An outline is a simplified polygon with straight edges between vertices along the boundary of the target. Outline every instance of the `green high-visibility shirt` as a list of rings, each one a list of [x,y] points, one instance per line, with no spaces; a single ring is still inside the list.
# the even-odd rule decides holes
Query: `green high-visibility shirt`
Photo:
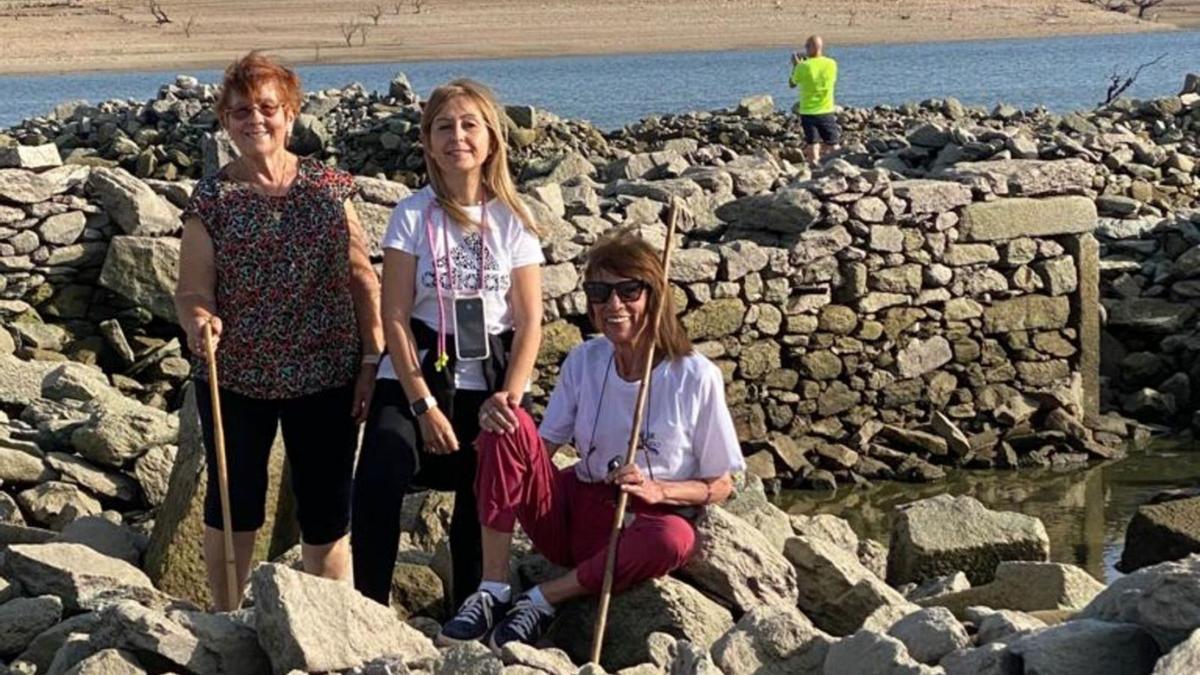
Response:
[[[834,59],[824,56],[808,58],[795,65],[790,78],[790,83],[799,88],[799,114],[804,115],[816,115],[830,113],[835,111],[834,92],[837,76],[837,64]]]

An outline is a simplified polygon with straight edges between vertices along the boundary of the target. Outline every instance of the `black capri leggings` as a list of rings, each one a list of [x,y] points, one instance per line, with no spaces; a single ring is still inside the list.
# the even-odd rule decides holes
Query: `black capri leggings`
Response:
[[[304,543],[315,545],[330,544],[346,534],[350,520],[350,494],[358,427],[350,412],[353,399],[353,385],[349,384],[294,398],[273,400],[250,398],[222,388],[220,392],[230,498],[232,526],[235,531],[254,531],[264,524],[268,476],[268,460],[278,427],[282,424],[284,444],[291,471],[291,485],[296,498],[297,514]],[[212,418],[212,407],[207,382],[196,380],[196,396],[208,464],[204,519],[205,525],[218,529],[223,528],[219,491]]]
[[[443,455],[425,453],[419,430],[402,387],[397,380],[379,379],[376,384],[354,480],[351,541],[355,586],[363,594],[383,604],[389,604],[392,578],[401,533],[400,518],[403,499],[413,485],[456,493],[449,535],[452,568],[453,602],[456,607],[479,586],[482,570],[482,544],[474,488],[477,458],[474,442],[479,433],[478,413],[482,404],[491,394],[484,391],[457,390],[454,399],[454,414],[451,422],[460,445],[459,451]]]

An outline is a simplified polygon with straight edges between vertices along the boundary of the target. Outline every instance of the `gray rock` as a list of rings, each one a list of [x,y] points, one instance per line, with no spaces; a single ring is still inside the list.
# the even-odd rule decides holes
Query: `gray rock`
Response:
[[[95,463],[119,469],[128,461],[138,458],[151,447],[175,442],[178,436],[179,417],[125,398],[120,404],[97,405],[87,408],[92,413],[88,420],[72,432],[71,444],[79,454]]]
[[[917,663],[906,652],[903,643],[892,637],[863,630],[835,643],[829,648],[823,671],[825,675],[940,675],[940,670]]]
[[[59,401],[66,399],[85,401],[122,395],[111,386],[105,373],[98,368],[77,363],[64,363],[48,373],[42,382],[42,395],[49,399]]]
[[[981,646],[996,642],[1010,642],[1013,636],[1045,628],[1047,624],[1036,617],[1019,611],[1001,609],[990,613],[978,622],[978,628],[976,638],[976,643]]]
[[[860,544],[860,539],[846,520],[830,514],[820,514],[812,516],[790,514],[789,519],[793,532],[797,535],[806,537],[810,539],[822,539],[849,553],[857,555]]]
[[[13,599],[0,605],[0,656],[8,658],[23,652],[38,635],[61,621],[63,608],[61,600],[54,596],[45,595],[37,597],[26,597]]]
[[[1189,637],[1194,630],[1200,626],[1200,555],[1192,555],[1182,560],[1164,563],[1144,568],[1114,581],[1088,604],[1080,613],[1080,617],[1139,625],[1152,635],[1163,652],[1168,652]]]
[[[103,517],[93,516],[85,516],[75,520],[65,526],[55,541],[85,545],[104,555],[127,562],[135,566],[139,564],[141,556],[141,548],[139,538],[127,527],[113,523]]]
[[[789,516],[767,499],[761,479],[748,473],[734,475],[734,494],[719,506],[749,523],[768,540],[777,551],[783,551],[785,541],[794,534],[789,520]]]
[[[49,180],[43,175],[21,169],[8,169],[0,168],[0,198],[18,204],[34,204],[47,201],[51,197],[62,191],[59,186]]]
[[[1018,659],[1007,650],[1007,644],[990,644],[974,649],[961,649],[947,655],[939,664],[944,670],[946,675],[1015,675],[1023,671]]]
[[[140,236],[115,236],[110,242],[100,277],[100,285],[119,294],[139,306],[144,307],[157,317],[173,323],[177,321],[173,301],[174,288],[178,282],[178,260],[181,242],[177,239]]]
[[[198,638],[189,630],[171,620],[164,614],[142,606],[136,602],[127,600],[110,603],[99,611],[100,621],[91,638],[93,645],[102,648],[116,648],[129,650],[139,654],[147,653],[177,668],[192,672],[218,672],[219,663],[214,654],[202,646]]]
[[[6,404],[23,408],[42,395],[42,382],[47,375],[62,365],[60,363],[40,361],[25,361],[9,354],[0,354],[0,404]]]
[[[25,525],[25,521],[17,503],[11,496],[6,493],[0,492],[0,523],[17,525],[20,526]]]
[[[80,211],[70,211],[66,213],[49,216],[38,226],[37,230],[41,240],[49,244],[66,245],[75,243],[83,232],[86,226],[86,215]]]
[[[454,675],[461,673],[472,675],[500,675],[505,670],[503,662],[485,646],[478,642],[466,642],[452,645],[441,654],[441,659],[434,671],[435,675]]]
[[[275,673],[286,673],[296,668],[309,672],[349,668],[381,656],[402,654],[406,667],[429,669],[437,657],[437,651],[426,637],[398,620],[393,610],[369,600],[344,583],[316,577],[273,564],[263,564],[253,572],[251,583],[256,603],[256,626],[260,645],[269,656]]]
[[[1164,561],[1180,559],[1194,553],[1200,553],[1200,497],[1186,498],[1141,505],[1127,527],[1124,547],[1118,569],[1127,572]]]
[[[579,668],[574,665],[566,653],[557,649],[538,649],[532,646],[515,641],[507,644],[501,652],[500,657],[506,666],[521,665],[535,670],[553,675],[575,675]]]
[[[53,595],[62,599],[64,607],[69,611],[77,611],[86,607],[94,599],[115,588],[154,590],[149,578],[139,570],[126,562],[107,557],[84,545],[65,543],[47,543],[9,546],[3,561],[4,576],[9,580],[20,584],[28,595]]]
[[[846,551],[822,539],[799,536],[788,539],[783,552],[796,568],[799,595],[798,606],[818,627],[834,635],[847,635],[856,631],[870,615],[885,606],[895,606],[914,612],[917,608],[863,566],[854,552]]]
[[[913,339],[898,353],[897,358],[898,373],[901,378],[906,379],[920,376],[937,369],[953,360],[953,354],[949,342],[943,337],[939,335],[925,340]]]
[[[58,475],[54,470],[47,466],[42,457],[28,450],[7,447],[4,441],[0,439],[0,480],[7,484],[21,484],[38,483],[57,479]]]
[[[1187,639],[1158,661],[1152,675],[1193,675],[1200,671],[1200,628]]]
[[[94,495],[131,503],[137,498],[138,488],[135,482],[123,474],[102,471],[76,456],[64,453],[52,452],[47,456],[46,461],[53,469],[59,472],[63,481],[73,483],[85,488]]]
[[[915,214],[938,213],[946,212],[971,203],[972,197],[970,188],[964,185],[942,181],[917,179],[893,182],[892,187],[896,196],[910,202],[909,211]]]
[[[99,502],[72,484],[55,481],[49,481],[23,491],[17,494],[17,500],[23,510],[33,522],[61,531],[67,524],[79,517],[90,515],[98,515],[102,510]]]
[[[255,610],[242,610],[226,613],[210,613],[187,610],[169,610],[166,615],[170,620],[189,631],[196,637],[201,648],[211,654],[217,663],[217,671],[229,675],[253,675],[268,672],[270,668],[269,660],[259,644],[254,624]]]
[[[161,505],[166,499],[170,474],[178,452],[178,447],[174,445],[158,445],[150,448],[135,462],[133,472],[134,477],[139,485],[146,501],[151,507]]]
[[[1084,619],[1072,621],[1025,636],[1009,645],[1009,651],[1021,659],[1026,673],[1053,673],[1057,675],[1121,675],[1150,672],[1162,652],[1149,634],[1138,626]]]
[[[921,600],[919,604],[947,607],[956,614],[962,614],[968,607],[979,605],[999,609],[1010,609],[1022,611],[1057,610],[1080,610],[1105,588],[1084,570],[1073,566],[1058,563],[1015,561],[1002,561],[996,566],[994,581],[976,587]]]
[[[821,675],[828,648],[835,640],[815,627],[807,617],[794,607],[759,606],[744,614],[736,625],[713,644],[711,651],[713,660],[723,673],[757,673],[761,675]]]
[[[90,634],[100,622],[97,613],[89,612],[73,616],[47,629],[35,637],[28,646],[15,660],[34,665],[38,673],[43,673],[47,672],[56,655],[71,634]]]
[[[920,610],[904,617],[891,626],[887,633],[902,642],[913,659],[924,664],[935,665],[945,656],[951,652],[969,645],[971,641],[965,629],[948,609],[937,607]]]
[[[692,555],[680,572],[693,585],[738,611],[743,612],[761,604],[795,605],[797,594],[795,569],[771,543],[747,522],[723,509],[708,508],[695,522],[697,540]]]
[[[687,283],[716,280],[720,257],[717,252],[706,248],[690,248],[677,251],[672,258],[669,274],[671,280],[682,283]]]
[[[32,170],[38,170],[62,166],[62,161],[58,151],[58,146],[52,143],[37,145],[18,145],[6,147],[0,147],[0,168],[14,168]]]
[[[133,654],[127,651],[115,649],[104,649],[88,657],[68,670],[64,675],[144,675],[147,671],[143,669]]]
[[[167,201],[154,192],[150,187],[123,169],[94,168],[87,183],[89,190],[96,195],[112,219],[126,234],[138,236],[153,236],[177,233],[181,227],[178,210]]]
[[[993,578],[997,564],[1002,560],[1024,560],[1043,561],[1049,559],[1049,541],[1044,525],[1035,518],[1016,513],[991,511],[973,497],[942,495],[908,504],[901,509],[893,521],[889,550],[888,581],[894,584],[914,582],[962,570],[974,584],[985,583]]]
[[[602,653],[602,666],[610,672],[650,661],[646,636],[654,632],[666,633],[706,649],[733,625],[731,614],[693,588],[671,577],[663,577],[644,582],[612,598]],[[557,619],[548,634],[550,640],[569,654],[574,661],[582,663],[589,659],[596,612],[596,600],[591,598],[568,603],[559,609]]]

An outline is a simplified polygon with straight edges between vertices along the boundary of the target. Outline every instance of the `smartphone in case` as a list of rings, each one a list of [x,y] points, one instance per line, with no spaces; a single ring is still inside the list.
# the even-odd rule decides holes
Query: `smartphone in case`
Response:
[[[466,361],[477,360],[484,360],[490,357],[489,343],[486,328],[484,300],[481,295],[454,298],[455,351],[457,359]]]

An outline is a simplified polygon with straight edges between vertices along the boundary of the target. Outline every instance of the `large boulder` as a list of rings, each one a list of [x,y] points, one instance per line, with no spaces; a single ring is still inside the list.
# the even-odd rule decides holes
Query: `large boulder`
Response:
[[[1027,612],[1050,610],[1080,610],[1104,590],[1104,586],[1081,568],[1065,564],[1016,561],[1003,561],[996,567],[994,580],[987,584],[917,600],[920,605],[944,607],[961,616],[969,607],[978,606]]]
[[[90,634],[99,623],[99,615],[94,612],[86,612],[69,618],[47,629],[36,636],[14,662],[19,661],[35,666],[37,673],[46,673],[56,654],[72,633]]]
[[[26,361],[9,354],[0,354],[0,404],[23,408],[42,396],[42,380],[63,365],[61,363],[42,361]]]
[[[798,606],[818,627],[834,635],[848,635],[857,631],[870,616],[884,608],[895,608],[899,614],[918,609],[863,566],[854,553],[844,550],[826,540],[801,536],[788,539],[783,552],[796,569],[798,589]]]
[[[1025,673],[1052,673],[1056,675],[1128,675],[1134,673],[1149,673],[1162,653],[1149,634],[1138,626],[1094,620],[1079,620],[1067,622],[1026,636],[1009,645],[1009,652],[1019,657],[1022,661]]]
[[[768,500],[761,479],[747,471],[734,476],[734,494],[719,506],[749,523],[773,545],[777,551],[782,551],[786,540],[794,534],[788,515]]]
[[[1143,628],[1154,637],[1163,652],[1168,652],[1189,637],[1200,625],[1200,555],[1192,555],[1182,560],[1163,563],[1144,568],[1114,581],[1080,612],[1080,617],[1135,624]]]
[[[951,612],[943,608],[926,608],[905,616],[890,627],[887,634],[901,641],[906,647],[908,652],[916,661],[934,666],[946,655],[958,649],[968,646],[971,641],[966,630]]]
[[[939,664],[946,675],[1016,675],[1023,672],[1018,658],[1009,652],[1006,644],[990,644],[972,649],[960,649],[947,655]]]
[[[741,613],[763,604],[795,605],[797,594],[795,569],[771,543],[747,522],[723,509],[709,508],[695,522],[697,541],[692,556],[680,573],[695,586]]]
[[[63,675],[144,675],[147,671],[143,669],[135,655],[128,651],[109,648],[101,650],[84,659],[66,671]]]
[[[109,215],[126,234],[138,236],[152,236],[177,233],[181,227],[178,210],[146,184],[123,169],[93,168],[88,181],[88,188],[99,200]]]
[[[863,630],[834,644],[829,648],[823,671],[825,675],[940,675],[940,670],[916,662],[907,652],[903,643],[893,637]]]
[[[935,497],[911,503],[900,508],[892,524],[888,561],[888,582],[896,585],[924,580],[963,571],[974,585],[991,581],[1000,560],[1049,561],[1049,540],[1044,525],[1036,518],[1016,513],[991,511],[973,497],[940,495]]]
[[[1157,663],[1152,675],[1194,675],[1200,672],[1200,630],[1197,630],[1186,640],[1174,648]]]
[[[260,645],[269,656],[274,673],[281,674],[297,669],[307,672],[319,672],[352,668],[378,657],[400,655],[409,668],[430,668],[437,659],[437,651],[426,637],[397,618],[394,611],[363,596],[346,583],[317,577],[293,570],[283,565],[263,564],[252,575],[251,583],[256,603],[255,624]]]
[[[115,236],[110,241],[99,280],[101,286],[113,291],[138,306],[146,308],[156,317],[172,323],[177,322],[173,297],[179,274],[178,266],[180,239],[139,236]]]
[[[685,583],[667,576],[644,582],[612,598],[606,625],[601,664],[609,672],[650,661],[646,637],[653,632],[663,632],[706,649],[733,625],[732,617],[728,611]],[[575,662],[582,663],[589,661],[597,606],[596,598],[573,601],[559,609],[557,619],[548,633],[549,640],[568,653]]]
[[[165,614],[145,607],[134,601],[124,600],[108,604],[99,611],[100,621],[91,638],[92,645],[97,648],[124,649],[138,653],[154,655],[155,660],[189,672],[223,672],[215,655],[203,646],[200,641],[191,631],[169,619]]]
[[[9,658],[24,651],[39,634],[55,625],[61,620],[63,607],[62,602],[58,597],[48,596],[15,598],[0,605],[0,657]]]
[[[102,511],[100,502],[72,484],[58,481],[49,481],[23,491],[17,494],[17,500],[23,510],[34,523],[59,531],[75,519],[85,516],[98,515]]]
[[[1131,572],[1146,566],[1166,561],[1179,559],[1195,553],[1200,553],[1200,497],[1144,505],[1139,508],[1127,527],[1124,547],[1118,568],[1125,572]]]
[[[179,418],[131,399],[122,399],[119,403],[115,400],[90,403],[86,409],[91,413],[87,421],[73,431],[71,437],[72,446],[81,456],[98,464],[119,469],[126,463],[139,457],[151,447],[175,442],[178,436]]]
[[[815,627],[807,617],[794,607],[760,606],[746,613],[733,628],[713,643],[711,651],[714,663],[725,673],[756,673],[760,675],[821,675],[828,648],[834,641],[830,636]]]
[[[107,594],[114,589],[144,590],[154,593],[154,588],[147,576],[137,568],[123,561],[105,556],[86,546],[70,543],[47,543],[9,546],[3,560],[4,577],[10,581],[19,583],[27,594],[59,596],[68,612],[88,608],[92,601]]]

